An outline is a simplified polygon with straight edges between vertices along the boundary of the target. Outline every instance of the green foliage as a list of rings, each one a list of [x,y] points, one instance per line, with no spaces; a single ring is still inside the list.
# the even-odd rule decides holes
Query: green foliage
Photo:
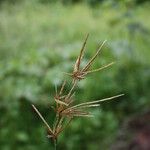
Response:
[[[106,1],[102,0],[30,0],[30,2],[39,2],[44,4],[53,3],[60,3],[65,5],[70,4],[85,3],[90,5],[91,6],[95,6],[100,5],[104,3],[110,3],[114,5],[117,5],[121,3],[129,5],[133,4],[136,5],[140,5],[144,3],[149,2],[149,0],[104,0]],[[0,0],[0,3],[8,3],[13,4],[23,2],[28,2],[28,0],[20,0],[22,1],[16,0]]]
[[[115,140],[115,136],[120,127],[120,123],[132,114],[146,110],[150,104],[149,97],[150,99],[149,87],[150,83],[149,68],[150,50],[149,52],[150,44],[149,40],[150,30],[149,12],[150,6],[146,5],[132,9],[128,8],[123,5],[118,5],[118,7],[111,7],[111,5],[105,4],[94,9],[90,8],[86,5],[64,6],[60,4],[44,4],[27,1],[24,3],[20,3],[13,5],[1,5],[0,14],[0,107],[0,149],[5,150],[24,150],[28,149],[35,150],[40,150],[51,149],[52,145],[46,138],[46,133],[39,119],[35,115],[30,105],[31,103],[35,103],[39,109],[50,123],[53,119],[53,112],[48,105],[53,104],[53,96],[55,83],[59,87],[64,77],[63,72],[67,72],[71,69],[75,59],[78,54],[85,36],[88,31],[90,34],[90,39],[88,43],[88,47],[84,61],[95,53],[95,45],[104,40],[108,39],[107,43],[93,68],[107,63],[116,60],[116,65],[97,74],[94,74],[86,80],[82,81],[79,86],[76,99],[81,100],[93,100],[111,96],[120,93],[125,93],[125,96],[119,100],[103,104],[100,110],[93,111],[97,117],[90,119],[77,119],[60,138],[59,145],[59,149],[85,149],[89,150],[94,149],[109,149],[110,144]]]

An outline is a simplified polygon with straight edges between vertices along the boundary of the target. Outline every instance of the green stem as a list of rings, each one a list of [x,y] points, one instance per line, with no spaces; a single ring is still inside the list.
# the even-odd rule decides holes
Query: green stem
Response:
[[[54,150],[57,150],[57,139],[55,139],[54,142]]]
[[[59,120],[59,114],[56,114],[55,123],[54,121],[53,129],[54,134]]]

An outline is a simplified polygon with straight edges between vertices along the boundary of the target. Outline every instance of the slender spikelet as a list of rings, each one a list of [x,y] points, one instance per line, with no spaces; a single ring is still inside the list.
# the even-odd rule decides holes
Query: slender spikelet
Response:
[[[74,108],[82,106],[90,105],[91,104],[95,104],[106,101],[111,100],[115,98],[117,98],[123,96],[125,94],[121,94],[114,96],[107,98],[106,98],[99,100],[87,102],[83,103],[70,107],[70,108]]]
[[[87,71],[87,74],[95,72],[97,72],[111,66],[116,62],[112,62],[108,64],[103,66],[103,67],[98,68],[93,70]]]
[[[82,58],[83,58],[85,48],[89,35],[88,33],[87,35],[84,42],[79,55],[74,66],[74,72],[75,72],[79,71]]]
[[[99,47],[96,53],[95,54],[86,65],[82,70],[84,72],[88,70],[93,62],[96,58],[100,52],[100,51],[105,43],[106,43],[106,39]]]

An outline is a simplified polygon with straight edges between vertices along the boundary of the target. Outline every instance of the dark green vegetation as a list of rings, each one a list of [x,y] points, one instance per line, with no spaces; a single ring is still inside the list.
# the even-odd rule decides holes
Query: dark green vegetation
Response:
[[[62,149],[75,150],[79,149],[96,150],[107,150],[114,141],[117,133],[123,122],[130,116],[134,114],[143,112],[149,109],[150,103],[150,60],[150,21],[149,17],[150,11],[150,5],[147,3],[140,5],[127,5],[123,3],[105,3],[97,7],[92,8],[85,4],[67,5],[67,6],[57,3],[50,4],[40,3],[33,1],[27,1],[23,3],[8,4],[8,2],[0,4],[0,150],[45,150],[52,149],[51,144],[46,137],[46,132],[44,127],[40,120],[33,111],[31,107],[31,103],[35,104],[46,119],[50,122],[53,120],[53,112],[49,106],[54,103],[53,99],[55,83],[59,87],[65,76],[62,72],[69,72],[80,50],[83,41],[87,32],[91,34],[88,41],[85,61],[95,53],[96,46],[107,38],[108,42],[104,47],[93,68],[97,68],[101,65],[106,64],[112,61],[116,61],[116,65],[88,77],[88,79],[81,81],[76,95],[76,99],[88,101],[107,97],[121,93],[125,94],[123,98],[102,104],[100,108],[93,111],[95,118],[87,119],[75,119],[74,121],[63,134],[59,139],[58,149]]]

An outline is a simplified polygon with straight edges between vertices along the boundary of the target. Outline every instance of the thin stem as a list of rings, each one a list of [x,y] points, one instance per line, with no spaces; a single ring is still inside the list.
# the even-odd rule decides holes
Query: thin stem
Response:
[[[61,118],[59,114],[57,114],[56,117],[56,119],[53,130],[54,133],[54,135],[58,126],[58,124]]]
[[[72,118],[70,118],[66,125],[63,127],[62,128],[58,133],[58,134],[63,131],[66,127],[68,127],[70,123],[72,120]]]
[[[61,95],[64,89],[66,82],[66,80],[65,80],[62,85],[60,90],[59,95]]]
[[[52,135],[53,135],[53,132],[51,128],[41,114],[36,107],[32,104],[33,109],[34,109],[43,122],[46,126]]]
[[[54,139],[54,150],[57,150],[57,139]]]
[[[71,96],[72,92],[74,89],[76,85],[77,81],[75,81],[72,86],[72,87],[69,92],[65,99],[66,100]]]
[[[53,124],[53,131],[55,134],[56,125],[58,121],[58,115],[57,113]]]

